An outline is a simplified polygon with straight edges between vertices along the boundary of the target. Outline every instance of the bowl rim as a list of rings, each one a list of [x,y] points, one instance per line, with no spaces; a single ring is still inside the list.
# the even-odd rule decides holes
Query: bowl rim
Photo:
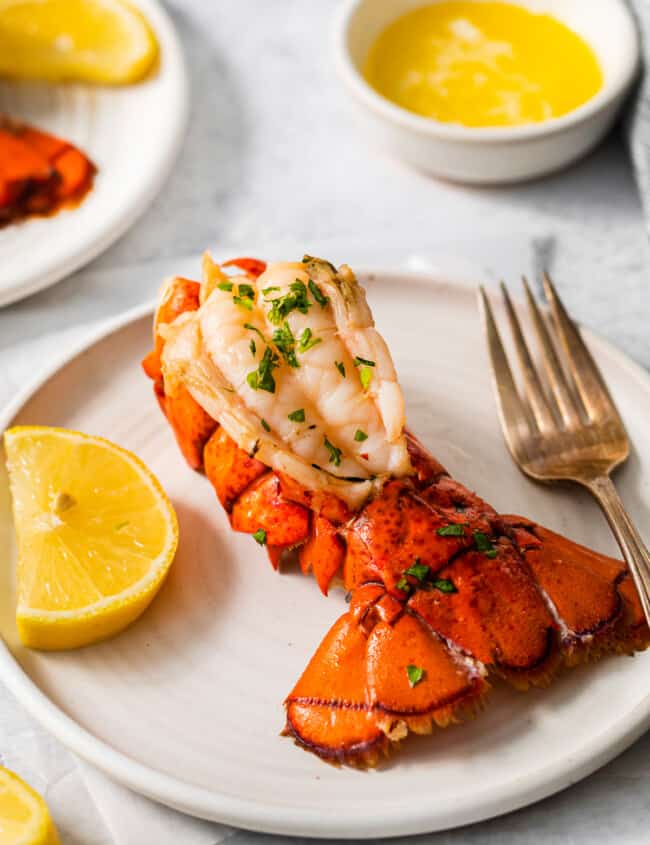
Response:
[[[363,0],[341,0],[334,16],[332,30],[335,66],[338,74],[355,98],[383,119],[413,132],[445,140],[469,143],[498,143],[534,140],[557,134],[585,122],[610,106],[629,90],[636,78],[640,69],[640,49],[638,29],[632,12],[623,0],[609,0],[621,11],[629,42],[625,46],[622,72],[617,82],[605,81],[599,91],[586,102],[562,116],[538,122],[509,127],[469,127],[458,124],[446,123],[416,114],[392,102],[377,92],[365,79],[350,56],[347,36],[352,17]],[[433,2],[442,2],[442,0],[422,0],[421,5]],[[520,0],[506,0],[515,5],[522,5]]]

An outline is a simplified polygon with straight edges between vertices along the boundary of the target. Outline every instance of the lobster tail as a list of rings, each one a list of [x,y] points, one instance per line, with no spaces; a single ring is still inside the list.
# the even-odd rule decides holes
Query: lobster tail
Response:
[[[450,646],[379,585],[361,587],[353,598],[350,609],[334,624],[286,701],[287,719],[285,730],[297,743],[331,762],[365,766],[375,765],[391,746],[405,737],[408,732],[429,733],[433,724],[444,726],[477,708],[488,687],[479,666]]]
[[[286,700],[286,735],[328,761],[359,766],[374,765],[410,732],[427,733],[476,713],[493,682],[501,680],[520,690],[548,684],[558,671],[609,652],[631,652],[648,646],[650,634],[630,573],[621,562],[594,552],[520,516],[500,516],[489,504],[454,480],[408,431],[405,436],[410,472],[374,479],[333,477],[352,484],[361,482],[368,494],[358,505],[338,495],[342,488],[303,484],[283,466],[273,469],[262,460],[265,445],[257,439],[272,430],[262,417],[252,438],[233,439],[197,402],[176,375],[163,379],[161,356],[168,332],[162,327],[175,321],[184,330],[183,314],[200,309],[205,291],[196,283],[178,277],[167,284],[156,317],[154,349],[142,364],[154,383],[155,394],[191,467],[204,470],[235,530],[251,534],[266,550],[276,570],[285,554],[295,549],[303,572],[312,572],[324,595],[337,576],[351,593],[350,607],[331,628]],[[263,263],[239,258],[236,263],[252,280],[264,270]],[[243,409],[233,403],[222,416],[225,425]],[[202,330],[195,325],[186,342],[193,344]],[[199,342],[197,371],[203,375]],[[356,431],[362,443],[369,437],[362,429]],[[183,350],[190,361],[196,350]],[[368,367],[376,362],[359,358]]]

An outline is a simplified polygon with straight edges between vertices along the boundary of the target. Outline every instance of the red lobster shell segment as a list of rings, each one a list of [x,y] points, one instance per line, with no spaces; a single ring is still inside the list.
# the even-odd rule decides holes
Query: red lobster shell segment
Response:
[[[238,446],[183,387],[166,396],[160,362],[164,341],[156,329],[201,305],[199,284],[178,277],[169,285],[156,316],[154,349],[142,364],[154,383],[155,394],[191,467],[204,470],[235,529],[251,534],[267,547],[272,564],[278,568],[282,555],[296,549],[303,572],[312,571],[324,595],[336,577],[351,591],[350,606],[329,631],[287,699],[286,732],[301,745],[329,761],[364,766],[373,765],[409,732],[426,733],[477,712],[493,680],[499,678],[519,689],[548,684],[558,669],[611,652],[629,652],[647,647],[650,636],[631,577],[621,562],[589,550],[522,517],[498,515],[488,504],[454,480],[411,433],[406,435],[413,475],[387,480],[378,493],[356,512],[331,493],[308,490],[292,478],[273,471]],[[239,258],[234,263],[255,279],[264,269],[263,262]]]
[[[92,162],[78,149],[68,142],[29,126],[12,123],[0,118],[0,226],[31,215],[43,215],[52,213],[62,206],[78,202],[91,188],[96,170]]]

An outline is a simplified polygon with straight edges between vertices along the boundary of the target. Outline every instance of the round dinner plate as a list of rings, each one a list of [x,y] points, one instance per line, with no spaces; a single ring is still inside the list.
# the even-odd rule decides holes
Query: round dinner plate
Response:
[[[0,678],[39,721],[71,749],[128,787],[187,813],[255,830],[295,835],[356,838],[421,833],[473,822],[523,806],[577,781],[624,749],[650,725],[650,655],[611,658],[567,672],[548,688],[523,694],[497,684],[483,713],[471,722],[405,741],[400,751],[372,772],[329,766],[281,736],[284,698],[330,625],[346,607],[342,590],[323,598],[313,580],[293,571],[274,573],[262,549],[249,538],[232,532],[207,480],[186,467],[138,364],[152,342],[150,308],[120,319],[49,374],[0,419],[0,429],[13,423],[60,425],[106,436],[137,453],[159,477],[178,510],[181,540],[177,560],[161,593],[139,622],[113,640],[75,652],[47,654],[27,651],[19,645],[13,619],[13,544],[7,478],[0,476],[0,542],[11,552],[0,569]],[[593,503],[577,489],[539,487],[521,476],[506,452],[496,415],[474,289],[404,272],[361,273],[377,322],[392,350],[406,395],[409,425],[452,473],[503,512],[517,511],[605,552],[616,552],[608,528]],[[649,379],[640,369],[602,340],[586,334],[625,419],[637,450],[618,477],[624,499],[639,522],[650,506]]]
[[[0,80],[0,114],[22,122],[29,123],[77,144],[97,165],[98,170],[92,190],[78,207],[63,210],[51,217],[29,219],[0,229],[0,306],[15,301],[55,283],[98,255],[126,231],[155,198],[169,173],[180,148],[188,112],[188,89],[181,48],[171,20],[157,0],[137,0],[137,5],[147,17],[156,33],[160,47],[160,62],[148,78],[137,84],[121,87],[40,83]]]

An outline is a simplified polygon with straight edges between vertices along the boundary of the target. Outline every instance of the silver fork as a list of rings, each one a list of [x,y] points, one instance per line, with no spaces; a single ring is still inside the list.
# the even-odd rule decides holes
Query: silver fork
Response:
[[[538,369],[529,350],[520,322],[505,285],[500,283],[521,374],[522,392],[518,390],[485,290],[480,287],[480,298],[501,424],[510,453],[521,470],[533,479],[544,482],[573,481],[583,486],[595,496],[607,519],[634,579],[646,618],[650,625],[650,553],[626,511],[609,474],[628,458],[630,449],[628,437],[622,420],[598,368],[575,325],[567,313],[549,277],[545,274],[543,278],[545,292],[550,308],[550,321],[540,310],[524,277],[523,282],[532,322],[537,339],[542,367]]]

